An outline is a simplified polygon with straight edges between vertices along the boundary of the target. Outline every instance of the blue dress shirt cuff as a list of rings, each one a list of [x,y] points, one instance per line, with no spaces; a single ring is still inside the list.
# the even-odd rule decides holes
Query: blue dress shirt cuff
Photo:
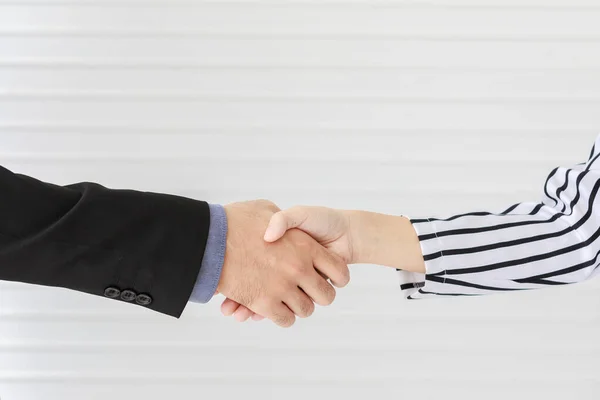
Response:
[[[197,303],[207,303],[213,296],[217,288],[220,278],[224,260],[226,247],[227,229],[227,218],[223,206],[210,204],[210,221],[208,238],[199,274],[193,290],[189,300]]]

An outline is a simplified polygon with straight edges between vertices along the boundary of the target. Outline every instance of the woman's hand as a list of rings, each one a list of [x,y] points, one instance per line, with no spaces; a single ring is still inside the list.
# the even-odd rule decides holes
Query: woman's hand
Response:
[[[268,242],[274,242],[282,237],[286,231],[294,228],[302,230],[311,236],[323,246],[334,254],[342,258],[347,264],[351,264],[356,261],[354,257],[355,253],[353,245],[355,240],[351,235],[350,222],[350,217],[348,213],[344,211],[325,207],[320,207],[298,206],[275,213],[272,217],[265,233],[264,240]]]

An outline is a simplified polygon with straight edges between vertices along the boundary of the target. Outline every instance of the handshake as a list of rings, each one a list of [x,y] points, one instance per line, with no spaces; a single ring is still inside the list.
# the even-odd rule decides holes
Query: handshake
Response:
[[[346,286],[350,279],[348,264],[361,263],[371,263],[420,272],[425,270],[417,236],[407,218],[359,211],[345,211],[319,207],[294,207],[283,211],[266,199],[232,204],[225,206],[228,224],[227,242],[222,272],[216,291],[227,297],[220,309],[225,316],[233,316],[239,321],[269,319],[281,327],[288,327],[294,324],[296,317],[305,318],[313,314],[316,305],[327,306],[334,301],[337,289]]]

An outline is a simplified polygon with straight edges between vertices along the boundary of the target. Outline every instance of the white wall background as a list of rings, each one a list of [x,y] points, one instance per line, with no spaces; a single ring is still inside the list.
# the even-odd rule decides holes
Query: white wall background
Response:
[[[544,177],[554,166],[584,162],[600,126],[600,1],[591,0],[0,0],[0,162],[8,168],[60,184],[90,179],[111,186],[170,192],[221,203],[258,197],[274,199],[283,207],[301,203],[366,209],[417,216],[506,207],[516,201],[540,199]],[[363,265],[353,269],[353,285],[340,293],[334,307],[319,310],[312,319],[299,321],[292,330],[281,330],[268,323],[240,323],[220,317],[217,300],[206,306],[190,305],[180,321],[142,309],[67,291],[4,283],[0,287],[0,396],[1,400],[142,399],[358,399],[526,399],[597,399],[600,393],[600,282],[528,293],[481,298],[403,302],[392,270]]]

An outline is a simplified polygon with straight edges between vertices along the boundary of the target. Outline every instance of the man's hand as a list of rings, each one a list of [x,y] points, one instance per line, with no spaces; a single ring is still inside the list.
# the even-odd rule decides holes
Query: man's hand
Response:
[[[271,202],[260,200],[229,205],[225,207],[228,223],[227,245],[222,273],[217,290],[233,302],[241,304],[247,309],[272,320],[280,326],[289,327],[295,322],[295,315],[302,317],[309,317],[314,310],[313,301],[320,305],[330,305],[335,297],[335,290],[322,276],[327,276],[336,287],[344,287],[349,282],[349,271],[346,263],[326,250],[307,234],[298,230],[292,230],[274,243],[266,242],[263,238],[271,217],[280,210]]]
[[[322,207],[295,207],[282,211],[277,210],[271,217],[264,238],[266,242],[271,243],[276,242],[285,235],[288,230],[296,228],[308,233],[322,245],[334,254],[342,258],[346,264],[354,262],[354,253],[350,231],[350,220],[347,214],[339,210]],[[225,316],[233,315],[238,321],[242,322],[251,318],[256,321],[263,319],[260,313],[256,313],[232,299],[224,299],[221,310]]]

